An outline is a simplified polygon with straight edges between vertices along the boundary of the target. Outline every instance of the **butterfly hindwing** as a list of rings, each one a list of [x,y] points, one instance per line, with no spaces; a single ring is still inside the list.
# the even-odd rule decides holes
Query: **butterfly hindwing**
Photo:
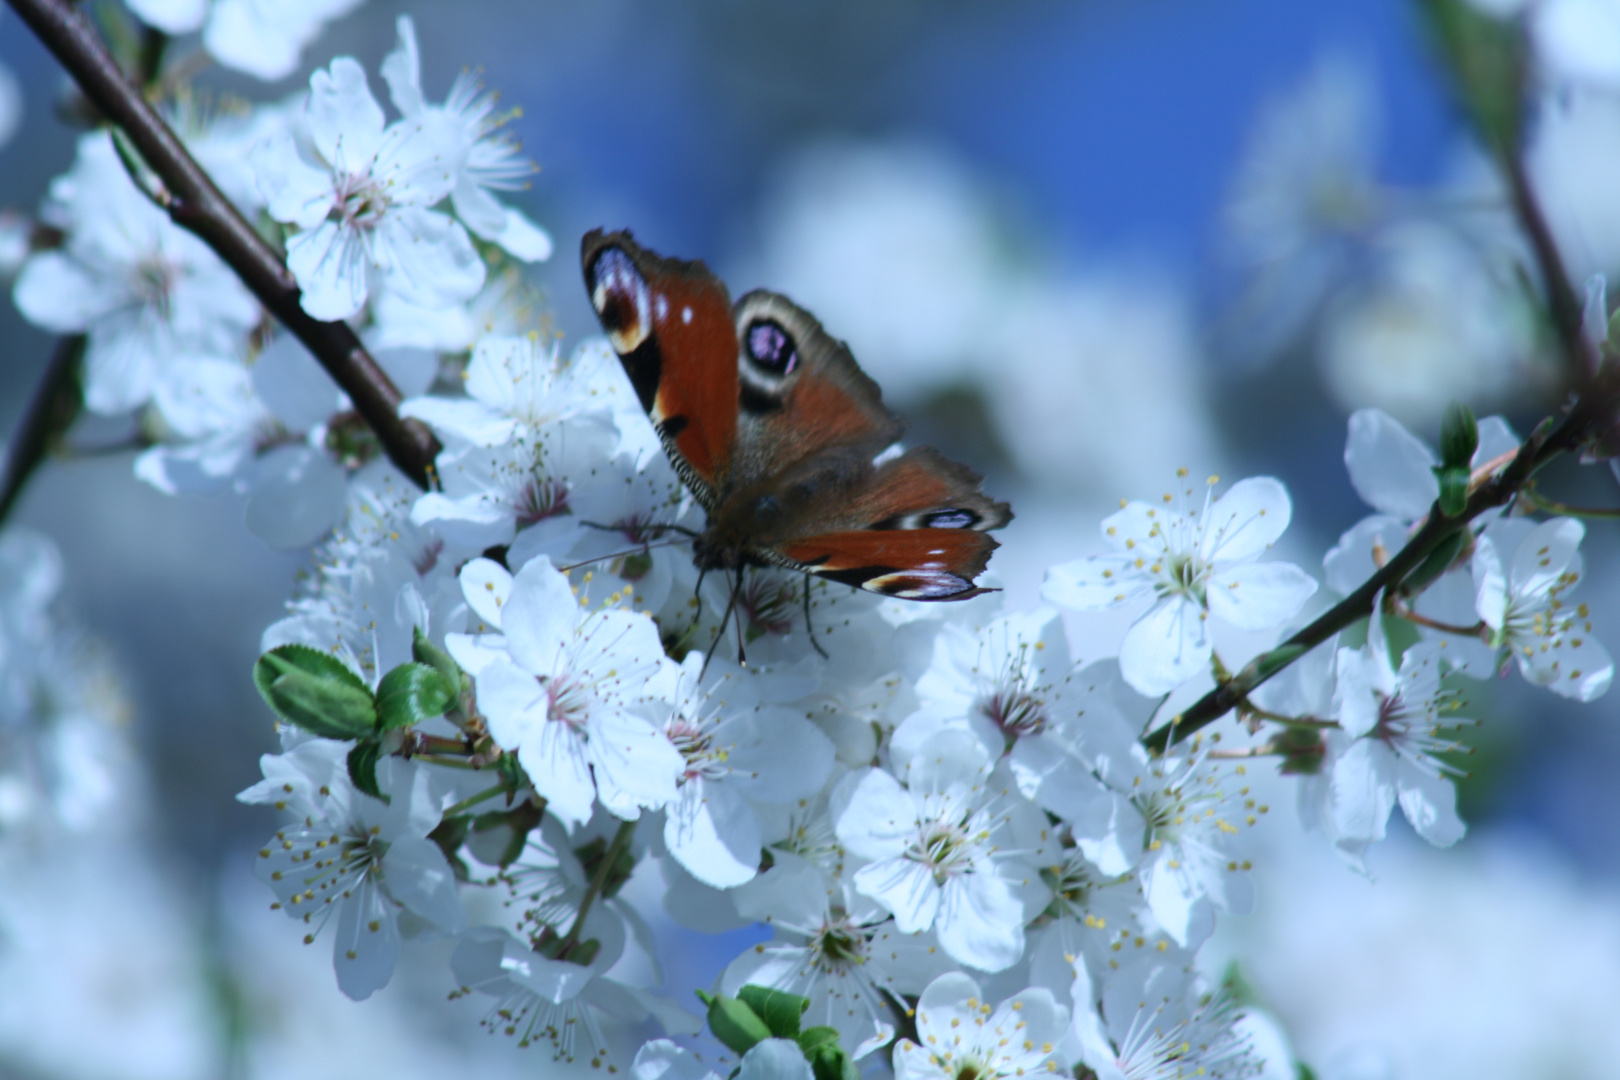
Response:
[[[626,231],[605,234],[596,229],[582,239],[582,265],[586,285],[599,319],[680,476],[705,509],[713,511],[730,470],[738,429],[738,347],[729,296],[723,283],[702,264],[661,257],[640,247]]]

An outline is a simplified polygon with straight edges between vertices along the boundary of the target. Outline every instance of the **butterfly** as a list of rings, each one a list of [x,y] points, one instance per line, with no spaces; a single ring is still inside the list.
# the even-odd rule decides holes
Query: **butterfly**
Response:
[[[962,600],[988,591],[974,584],[998,543],[987,534],[1013,518],[1008,506],[981,493],[978,474],[929,448],[895,450],[904,423],[884,407],[878,385],[863,373],[846,345],[828,334],[813,316],[779,293],[752,291],[733,304],[724,283],[701,262],[665,258],[638,245],[629,233],[593,230],[582,241],[582,270],[592,304],[677,474],[707,514],[706,528],[692,540],[693,558],[700,571],[740,572],[743,567],[768,566],[800,571],[891,597],[928,601]]]

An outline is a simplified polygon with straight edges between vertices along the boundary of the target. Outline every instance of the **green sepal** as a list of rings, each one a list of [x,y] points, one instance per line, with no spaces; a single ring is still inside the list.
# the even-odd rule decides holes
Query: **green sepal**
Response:
[[[1317,1074],[1306,1064],[1302,1062],[1296,1062],[1295,1065],[1297,1080],[1316,1080]]]
[[[377,764],[381,753],[381,746],[377,741],[363,740],[355,745],[347,756],[347,767],[350,778],[358,790],[385,803],[391,803],[391,798],[380,790],[376,775]]]
[[[740,1056],[760,1042],[773,1037],[771,1030],[750,1007],[738,999],[710,994],[698,989],[696,994],[707,1007],[707,1021],[711,1031],[718,1040]]]
[[[460,690],[463,674],[457,663],[449,654],[432,643],[422,632],[419,627],[413,630],[413,659],[419,663],[428,665],[438,672],[450,687]]]
[[[1479,443],[1478,425],[1472,409],[1464,403],[1452,402],[1446,409],[1442,421],[1440,442],[1442,465],[1453,468],[1470,468]]]
[[[441,819],[440,823],[428,834],[428,839],[434,842],[440,849],[449,863],[458,882],[464,883],[470,880],[470,871],[465,861],[459,853],[469,829],[471,820],[470,815],[460,814]]]
[[[737,997],[764,1021],[775,1038],[796,1039],[800,1036],[800,1019],[809,1006],[809,999],[759,985],[749,984],[739,990]]]
[[[281,719],[321,737],[343,740],[362,738],[375,730],[376,709],[372,693],[365,683],[335,656],[307,646],[293,644],[278,647],[260,656],[253,669],[253,680],[262,697]]]
[[[1620,308],[1608,317],[1606,333],[1608,347],[1611,351],[1620,352]]]
[[[435,717],[442,716],[458,698],[453,689],[455,684],[448,681],[434,668],[426,664],[413,662],[399,665],[387,673],[379,683],[376,699],[378,731],[385,731],[414,725]]]
[[[1312,726],[1299,725],[1284,728],[1275,741],[1284,758],[1279,770],[1284,775],[1315,775],[1319,773],[1325,757],[1326,749],[1320,730]]]
[[[819,1026],[808,1029],[799,1036],[798,1043],[811,1067],[815,1080],[858,1080],[858,1071],[847,1051],[840,1045],[836,1028]]]
[[[526,799],[509,809],[481,813],[472,818],[467,840],[471,851],[480,861],[506,868],[522,854],[530,831],[540,825],[544,813],[532,802]]]
[[[600,894],[604,898],[612,898],[628,880],[636,865],[635,855],[626,847],[619,851],[613,864],[608,868]],[[574,849],[588,880],[594,880],[611,848],[608,838],[599,836]]]
[[[505,753],[495,761],[494,766],[497,774],[508,789],[508,802],[514,794],[530,782],[515,753]]]
[[[1466,508],[1471,470],[1465,467],[1436,466],[1433,470],[1439,484],[1438,506],[1444,517],[1456,517],[1463,513]]]

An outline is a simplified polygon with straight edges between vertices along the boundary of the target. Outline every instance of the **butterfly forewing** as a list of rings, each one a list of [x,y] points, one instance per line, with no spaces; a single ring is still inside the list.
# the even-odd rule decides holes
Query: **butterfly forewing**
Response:
[[[680,476],[706,509],[713,509],[729,468],[738,431],[738,350],[729,296],[723,284],[701,263],[664,258],[644,250],[625,232],[606,234],[599,229],[584,236],[581,261],[594,308]]]

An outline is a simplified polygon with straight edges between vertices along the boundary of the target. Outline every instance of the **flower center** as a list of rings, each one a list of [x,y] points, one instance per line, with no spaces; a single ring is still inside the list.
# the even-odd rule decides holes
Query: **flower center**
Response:
[[[548,719],[565,724],[577,734],[586,734],[589,712],[589,697],[584,687],[563,676],[548,678],[542,677],[541,682],[546,688],[548,696]]]
[[[152,253],[138,262],[133,269],[131,284],[133,292],[143,305],[156,308],[161,318],[168,319],[172,290],[179,276],[179,268],[161,253]]]
[[[382,186],[368,173],[347,175],[338,181],[336,187],[336,212],[343,223],[360,230],[368,231],[375,227],[389,207],[389,200]]]
[[[569,489],[566,483],[556,480],[548,480],[536,478],[526,485],[513,502],[519,524],[525,527],[546,519],[572,513],[569,504]]]
[[[826,973],[839,973],[865,963],[869,944],[868,936],[861,928],[853,924],[845,913],[835,908],[831,913],[828,921],[809,943],[809,948],[816,964]]]
[[[704,723],[677,715],[666,727],[667,736],[687,764],[678,782],[683,783],[700,776],[715,779],[729,774],[729,748],[716,746],[711,732]]]
[[[929,868],[933,873],[936,883],[943,886],[951,876],[967,871],[971,867],[973,840],[962,825],[956,822],[935,820],[924,824],[906,857]]]

